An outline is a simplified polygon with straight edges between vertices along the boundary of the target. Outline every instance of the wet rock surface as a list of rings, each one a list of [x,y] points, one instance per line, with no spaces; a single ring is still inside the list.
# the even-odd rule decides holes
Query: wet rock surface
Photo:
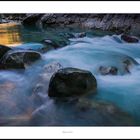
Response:
[[[37,52],[33,51],[21,50],[16,50],[12,51],[9,51],[5,54],[1,60],[1,65],[2,65],[4,69],[25,69],[26,67],[26,66],[30,65],[34,62],[40,59],[41,58],[41,54]]]
[[[122,111],[111,103],[102,102],[94,100],[93,101],[85,98],[79,98],[81,99],[70,101],[51,101],[47,103],[46,104],[35,111],[33,112],[32,117],[30,124],[30,125],[57,126],[120,126],[124,125],[125,126],[129,125],[130,126],[134,124],[134,121],[132,117],[128,114]],[[47,105],[51,106],[51,109],[47,108]],[[46,117],[47,115],[47,119]]]
[[[140,22],[139,24],[140,19],[138,14],[44,14],[40,20],[43,25],[46,26],[60,25],[60,26],[76,24],[76,25],[92,29],[97,29],[114,31],[117,33],[122,33],[127,32],[132,34],[133,35],[140,36],[139,32],[139,28]],[[34,14],[28,17],[29,21],[30,20],[35,16],[38,16]]]
[[[36,26],[38,22],[44,14],[30,14],[28,15],[27,16],[27,17],[23,19],[22,24],[25,26]]]
[[[6,53],[10,50],[12,49],[8,47],[3,45],[0,45],[0,60],[5,54]]]
[[[138,43],[139,41],[140,40],[136,37],[128,35],[123,34],[122,36],[121,34],[121,39],[125,41],[125,42],[132,43]]]
[[[111,67],[107,67],[101,66],[99,68],[99,73],[101,73],[101,75],[109,75],[107,74],[113,75],[117,75],[118,71],[118,69],[117,68],[112,66]]]
[[[63,97],[78,96],[90,93],[95,94],[97,86],[97,82],[94,76],[88,71],[78,69],[74,68],[65,68],[57,71],[52,77],[50,81],[48,92],[48,95],[51,97]]]
[[[45,49],[46,48],[47,49],[48,47],[48,50],[57,49],[65,46],[69,44],[70,43],[68,39],[64,37],[64,38],[60,36],[58,38],[50,39],[45,39],[40,42],[43,43],[46,47],[44,47],[44,51]]]

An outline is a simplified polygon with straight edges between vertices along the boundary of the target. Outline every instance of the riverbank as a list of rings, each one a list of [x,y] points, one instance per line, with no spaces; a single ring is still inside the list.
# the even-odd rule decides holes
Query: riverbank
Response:
[[[13,20],[14,21],[19,21],[23,23],[23,25],[30,26],[36,26],[40,28],[48,26],[66,26],[77,25],[83,28],[87,28],[92,30],[97,29],[99,29],[105,31],[112,31],[118,34],[125,33],[132,35],[134,35],[140,37],[140,18],[139,14],[3,14],[2,17],[3,17],[3,21]]]
[[[112,31],[119,34],[124,33],[130,34],[131,35],[140,36],[140,16],[137,14],[34,14],[30,15],[23,20],[23,24],[27,25],[34,25],[32,24],[39,26],[38,22],[40,25],[47,26],[63,26],[76,25],[80,26],[84,28],[95,29],[99,29],[108,31]]]

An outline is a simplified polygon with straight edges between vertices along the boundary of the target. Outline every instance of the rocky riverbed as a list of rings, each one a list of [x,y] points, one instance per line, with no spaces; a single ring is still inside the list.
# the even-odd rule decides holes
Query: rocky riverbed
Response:
[[[139,15],[99,14],[26,14],[21,16],[19,20],[22,23],[12,27],[8,28],[8,32],[12,30],[12,34],[16,29],[16,35],[20,35],[20,45],[12,45],[1,44],[0,47],[0,100],[0,125],[5,126],[19,126],[23,125],[30,126],[127,126],[140,125],[140,115],[139,110],[140,106],[139,102],[140,96],[139,92],[140,90],[139,86],[140,82],[139,75],[140,69],[139,65],[140,61],[139,55],[140,51],[139,34],[132,31],[136,23],[139,23]],[[12,36],[12,40],[14,43],[18,39]],[[19,17],[19,15],[10,15],[13,21],[12,17]],[[9,15],[3,17],[9,18]],[[0,32],[3,36],[4,32]]]

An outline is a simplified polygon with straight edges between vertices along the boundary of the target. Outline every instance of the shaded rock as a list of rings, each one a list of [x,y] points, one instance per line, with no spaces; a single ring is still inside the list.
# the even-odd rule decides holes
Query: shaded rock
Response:
[[[50,50],[54,49],[59,48],[58,44],[56,44],[56,43],[49,39],[45,39],[40,42],[44,44],[47,46],[43,49],[48,48]]]
[[[133,63],[128,59],[127,59],[123,61],[124,67],[124,69],[126,73],[130,73],[130,70],[132,66],[133,68]]]
[[[75,33],[72,35],[76,38],[81,38],[86,36],[86,33],[84,32],[80,32],[82,33]]]
[[[46,45],[47,48],[52,49],[57,49],[65,46],[69,44],[71,42],[67,39],[69,38],[63,37],[60,35],[61,36],[57,36],[50,39],[45,39],[40,42],[43,43],[45,45]]]
[[[55,126],[121,126],[128,125],[126,126],[133,125],[134,125],[134,121],[132,117],[128,114],[122,111],[121,110],[121,109],[110,103],[102,102],[100,101],[90,100],[86,98],[79,98],[78,101],[74,102],[64,102],[58,99],[60,101],[59,102],[55,100],[51,100],[41,107],[33,112],[31,122],[32,125]]]
[[[73,33],[66,32],[68,33],[60,33],[60,36],[70,39],[70,38],[74,38],[75,37]]]
[[[99,69],[99,73],[102,75],[110,75],[108,74],[113,75],[117,75],[118,71],[118,69],[116,67],[112,66],[108,67],[100,66]]]
[[[131,36],[123,34],[122,36],[121,34],[121,39],[125,41],[125,42],[132,43],[138,43],[139,41],[139,39],[133,36]]]
[[[0,60],[5,54],[6,53],[10,50],[12,49],[8,47],[3,45],[0,45]]]
[[[25,26],[36,26],[37,23],[41,18],[44,14],[32,14],[28,15],[24,20],[23,18],[22,24]]]
[[[42,27],[44,26],[48,27],[49,26],[69,26],[76,25],[87,28],[94,29],[100,29],[106,31],[111,31],[115,32],[119,34],[123,33],[127,33],[138,36],[140,35],[139,31],[140,27],[139,28],[140,22],[140,18],[139,14],[28,14],[27,17],[23,20],[23,24],[29,26],[35,25],[40,26],[40,23]]]
[[[90,93],[95,93],[97,87],[97,83],[95,78],[92,74],[91,72],[74,68],[65,68],[57,71],[52,77],[49,84],[48,95],[51,97],[65,97],[78,96]]]
[[[12,51],[8,51],[1,60],[1,65],[3,65],[4,69],[22,69],[27,68],[25,67],[40,59],[41,58],[41,54],[37,52],[33,51],[21,50],[16,50]]]
[[[122,65],[124,72],[124,74],[126,74],[130,73],[133,68],[138,65],[140,64],[134,59],[130,57],[127,57],[122,60]]]
[[[79,33],[65,33],[61,34],[63,33],[59,34],[64,37],[69,39],[72,38],[81,38],[86,36],[86,32],[81,32]]]
[[[114,40],[118,43],[122,43],[122,41],[118,36],[114,35],[112,36],[113,40]]]
[[[112,103],[108,103],[104,101],[88,100],[90,99],[80,98],[76,105],[77,110],[78,109],[80,109],[80,111],[87,112],[92,110],[96,110],[98,115],[99,112],[100,116],[101,117],[105,117],[106,122],[102,122],[104,123],[100,125],[105,125],[133,125],[134,123],[134,119],[127,113],[123,111],[119,108],[113,104]],[[111,118],[110,119],[110,120],[107,119]]]

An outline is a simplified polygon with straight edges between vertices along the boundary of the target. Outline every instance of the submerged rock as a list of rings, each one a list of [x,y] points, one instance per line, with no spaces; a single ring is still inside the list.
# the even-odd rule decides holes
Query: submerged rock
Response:
[[[0,45],[0,60],[5,54],[6,53],[10,50],[12,49],[8,47],[3,45]]]
[[[112,38],[114,40],[118,43],[122,43],[122,41],[117,35],[113,35]]]
[[[118,69],[116,67],[112,66],[108,67],[100,66],[99,69],[99,73],[102,75],[109,75],[107,74],[113,75],[117,75],[118,71]]]
[[[71,32],[67,33],[62,33],[60,34],[61,36],[69,39],[72,38],[82,38],[86,36],[86,32],[74,33],[69,33]]]
[[[45,73],[54,73],[58,71],[58,70],[63,68],[61,64],[57,62],[53,62],[49,64],[48,64],[43,67]]]
[[[1,60],[1,65],[3,65],[3,68],[6,69],[22,69],[26,68],[27,65],[29,65],[38,60],[41,58],[41,54],[35,51],[23,50],[13,50],[15,51],[11,51],[7,52]]]
[[[121,34],[121,39],[125,41],[125,42],[132,43],[138,43],[139,41],[140,40],[136,37],[123,34],[122,36]]]
[[[60,47],[56,44],[56,43],[49,39],[43,39],[45,40],[40,41],[48,47],[45,48],[55,49]]]
[[[114,62],[109,64],[103,63],[100,64],[102,65],[97,66],[96,71],[97,74],[106,75],[121,75],[130,74],[133,69],[134,68],[140,64],[136,61],[136,60],[131,57],[127,56],[123,57],[125,56],[121,57],[121,55],[118,59],[114,59]],[[113,58],[112,59],[113,61]]]
[[[49,82],[53,74],[57,72],[58,70],[63,68],[61,64],[57,62],[53,62],[49,64],[47,64],[43,67],[43,71],[39,74],[38,82],[39,81],[38,83],[42,84],[45,88],[49,86],[45,84],[48,83],[49,85]],[[46,91],[45,92],[46,94]]]
[[[33,88],[33,92],[34,98],[44,98],[46,95],[46,91],[48,90],[49,82],[53,74],[58,71],[58,70],[63,68],[61,64],[57,62],[53,62],[49,64],[47,64],[42,68],[43,70],[39,75],[38,79],[37,77],[37,82]]]
[[[76,105],[76,108],[82,110],[80,111],[87,112],[92,110],[96,110],[97,112],[95,113],[100,114],[100,118],[101,117],[103,122],[99,125],[132,125],[134,124],[134,120],[133,119],[128,113],[124,112],[119,108],[113,104],[112,103],[108,103],[104,101],[92,100],[82,98],[80,99],[79,100]],[[97,121],[96,118],[95,121]]]
[[[70,42],[68,39],[68,38],[60,36],[56,36],[58,37],[55,37],[51,39],[45,39],[40,42],[43,43],[45,46],[46,44],[46,48],[55,49],[57,49],[65,46],[69,44]]]
[[[48,92],[48,95],[51,97],[68,97],[84,95],[90,93],[96,94],[95,93],[97,86],[97,82],[95,78],[92,74],[91,72],[79,69],[73,68],[65,68],[57,71],[52,77],[50,81]]]
[[[75,33],[72,35],[76,38],[81,38],[86,36],[86,33],[84,32],[80,32],[82,33]]]
[[[125,126],[134,125],[134,121],[132,117],[128,114],[122,111],[121,110],[121,109],[110,103],[92,100],[90,100],[86,98],[79,98],[78,101],[75,102],[75,101],[66,102],[61,100],[58,101],[54,100],[56,101],[51,100],[41,107],[35,110],[32,115],[31,124],[32,125],[37,126],[35,125],[52,126]]]

